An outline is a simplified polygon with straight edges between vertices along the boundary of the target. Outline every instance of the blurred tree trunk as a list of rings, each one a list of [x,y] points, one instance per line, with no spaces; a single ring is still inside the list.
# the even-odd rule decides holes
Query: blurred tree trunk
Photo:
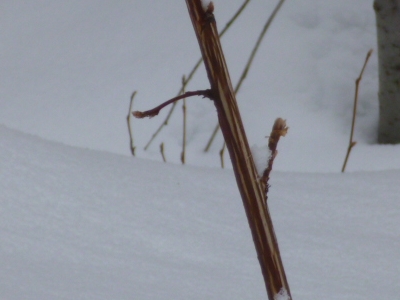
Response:
[[[379,72],[379,95],[380,113],[379,118],[378,143],[389,144],[400,143],[400,0],[375,0],[373,6],[375,11],[376,17],[378,48]]]

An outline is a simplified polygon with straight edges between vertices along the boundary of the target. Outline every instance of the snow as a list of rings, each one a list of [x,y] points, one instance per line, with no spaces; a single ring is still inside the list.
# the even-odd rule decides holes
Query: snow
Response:
[[[270,158],[272,153],[266,144],[264,147],[259,147],[254,145],[251,149],[252,154],[257,170],[259,176],[261,177],[265,169],[267,168],[269,159]]]
[[[28,135],[0,126],[0,165],[1,173],[0,188],[2,192],[0,225],[2,236],[0,251],[0,298],[7,299],[182,299],[265,299],[264,287],[249,229],[234,178],[231,171],[203,167],[179,166],[67,146]],[[329,299],[365,299],[396,298],[399,292],[400,230],[398,225],[400,206],[398,201],[400,170],[341,174],[313,174],[286,172],[272,172],[269,204],[293,299],[318,299],[322,293]]]
[[[290,296],[288,294],[286,289],[284,288],[282,288],[279,292],[279,293],[274,296],[274,300],[290,300]]]
[[[266,293],[243,207],[230,166],[220,170],[218,153],[223,143],[220,133],[208,154],[202,151],[217,121],[213,103],[205,99],[187,99],[188,124],[187,166],[179,166],[182,134],[182,115],[179,103],[169,124],[146,152],[143,147],[169,110],[150,120],[134,120],[132,126],[138,157],[130,156],[126,117],[132,90],[140,91],[134,101],[134,110],[147,110],[176,95],[180,87],[182,73],[188,73],[200,55],[184,2],[147,1],[137,5],[110,1],[26,2],[18,0],[2,3],[0,59],[0,171],[0,299],[266,299]],[[269,206],[293,299],[385,299],[396,299],[400,292],[400,228],[399,224],[400,164],[399,146],[375,145],[378,113],[376,50],[367,66],[361,85],[354,146],[345,175],[340,173],[349,139],[355,80],[359,73],[368,50],[376,45],[373,4],[363,0],[318,2],[294,0],[284,4],[266,37],[238,97],[238,101],[255,160],[262,167],[268,156],[267,137],[276,117],[286,118],[290,131],[280,141],[270,181]],[[275,3],[253,1],[222,41],[233,82],[237,81],[253,44]],[[243,1],[214,1],[217,26],[221,29]],[[187,89],[196,90],[209,87],[203,68]],[[158,148],[161,142],[165,143],[168,164],[162,163]],[[278,300],[286,299],[283,291]]]

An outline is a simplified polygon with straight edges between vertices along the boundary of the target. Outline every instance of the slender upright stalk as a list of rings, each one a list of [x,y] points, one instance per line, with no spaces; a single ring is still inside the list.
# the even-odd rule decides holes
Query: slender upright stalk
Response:
[[[182,141],[182,145],[181,160],[182,164],[185,164],[186,154],[186,134],[187,120],[186,101],[186,97],[185,99],[184,97],[182,106],[183,118],[183,126]],[[184,85],[184,83],[186,80],[184,75],[182,78],[182,85]],[[185,91],[186,90],[182,91],[185,92]]]
[[[222,170],[225,166],[224,159],[224,155],[226,146],[225,141],[223,145],[223,146],[219,152],[220,158],[221,166]]]
[[[135,156],[135,152],[136,148],[134,144],[133,133],[132,134],[131,119],[132,114],[133,102],[134,98],[137,92],[138,91],[134,91],[131,96],[130,101],[129,111],[127,117],[127,123],[130,140],[130,150],[132,155]]]
[[[344,173],[346,168],[347,163],[352,149],[356,144],[356,141],[353,140],[356,117],[358,100],[359,89],[359,85],[361,81],[363,73],[365,69],[369,59],[372,53],[373,49],[370,49],[368,53],[367,54],[366,58],[359,76],[355,81],[355,91],[354,100],[353,113],[351,129],[350,138],[348,147],[346,155],[342,168],[341,172]]]
[[[164,150],[164,143],[163,141],[160,145],[160,152],[164,163],[168,162],[166,160],[166,158]]]

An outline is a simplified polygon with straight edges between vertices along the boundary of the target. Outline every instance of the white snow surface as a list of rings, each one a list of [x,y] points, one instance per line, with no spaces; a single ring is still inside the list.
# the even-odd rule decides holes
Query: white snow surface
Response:
[[[274,296],[274,300],[291,300],[289,295],[288,294],[287,290],[284,288],[282,288],[279,292],[279,293]]]
[[[97,151],[74,148],[21,133],[0,126],[0,188],[1,192],[0,299],[266,299],[264,285],[241,200],[231,171],[198,167],[172,165]],[[327,299],[395,299],[399,293],[400,235],[399,170],[341,174],[315,174],[284,172],[272,172],[269,205],[293,299],[319,299],[322,294]]]
[[[219,134],[209,153],[202,151],[217,121],[214,105],[206,99],[187,99],[188,123],[187,166],[179,166],[182,137],[182,111],[179,103],[170,122],[147,151],[142,148],[167,114],[168,108],[151,120],[134,120],[132,126],[137,152],[136,158],[130,155],[126,119],[131,91],[139,90],[133,109],[147,110],[176,95],[180,87],[182,73],[188,73],[200,55],[184,1],[143,1],[138,3],[103,1],[15,1],[1,2],[0,90],[0,299],[266,299],[266,293],[246,217],[232,171],[219,169],[219,155],[223,137]],[[345,175],[340,172],[348,143],[354,92],[354,80],[358,76],[368,50],[376,45],[374,13],[371,0],[340,0],[323,2],[292,0],[284,4],[266,37],[237,98],[248,137],[258,165],[265,164],[267,138],[276,117],[285,118],[290,129],[287,136],[281,139],[270,182],[269,205],[293,300],[328,299],[397,299],[400,294],[400,184],[400,147],[375,145],[378,113],[376,50],[366,68],[361,85],[354,146]],[[271,1],[251,1],[243,15],[222,40],[232,80],[236,83],[263,24],[276,3]],[[236,0],[215,0],[214,5],[218,27],[222,28],[243,1]],[[209,88],[205,72],[202,66],[188,90]],[[159,144],[165,142],[168,164],[160,163]]]

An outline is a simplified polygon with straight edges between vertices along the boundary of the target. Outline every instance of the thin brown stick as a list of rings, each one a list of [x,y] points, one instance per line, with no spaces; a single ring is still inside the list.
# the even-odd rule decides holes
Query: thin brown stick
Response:
[[[130,150],[132,155],[135,156],[135,151],[136,147],[134,146],[134,142],[132,130],[131,125],[131,118],[132,114],[131,114],[133,106],[133,101],[137,91],[134,91],[131,96],[130,101],[129,111],[127,117],[127,123],[130,140]]]
[[[226,24],[222,31],[221,31],[219,35],[221,39],[225,33],[229,30],[231,26],[244,10],[247,5],[250,1],[251,0],[245,0],[240,7],[232,17]],[[154,133],[144,148],[144,150],[147,150],[148,148],[159,133],[160,133],[164,126],[168,125],[169,120],[171,117],[176,105],[176,103],[174,103],[170,109],[165,119]],[[186,80],[182,85],[177,95],[179,95],[183,93],[187,85],[191,80],[201,64],[204,58],[200,58],[196,63],[195,65],[188,75]]]
[[[186,130],[187,122],[186,103],[186,98],[184,98],[183,101],[182,109],[183,115],[183,128],[182,145],[181,160],[182,164],[185,164],[186,148]],[[186,80],[184,75],[182,78],[182,84],[184,87],[184,83]]]
[[[235,88],[235,96],[239,91],[241,86],[247,76],[253,61],[261,43],[266,33],[274,19],[281,7],[285,0],[280,0],[269,17],[262,30],[252,50],[248,60],[239,80]],[[212,134],[207,143],[206,147],[204,148],[204,152],[208,152],[208,151],[212,144],[219,130],[219,124],[217,124],[214,129]]]
[[[266,197],[266,200],[268,200],[269,183],[270,174],[272,170],[274,160],[278,153],[277,147],[280,137],[284,137],[287,134],[288,128],[286,125],[286,121],[281,118],[277,118],[273,126],[268,142],[268,147],[270,151],[266,168],[263,172],[263,174],[260,180],[264,184],[264,188]]]
[[[168,162],[166,160],[166,159],[164,151],[164,143],[163,141],[160,145],[160,152],[164,163]]]
[[[222,147],[220,151],[219,151],[221,166],[221,167],[223,170],[225,166],[224,161],[224,154],[226,146],[225,142],[224,142]]]
[[[137,118],[153,117],[157,115],[158,115],[161,110],[162,109],[170,104],[182,99],[189,97],[196,96],[201,96],[206,97],[211,99],[212,98],[211,94],[211,90],[207,89],[209,90],[202,90],[187,92],[183,94],[173,98],[150,110],[145,111],[143,112],[139,111],[135,111],[131,114]]]
[[[290,297],[290,291],[284,270],[274,229],[267,205],[265,192],[259,178],[245,133],[235,97],[217,29],[215,19],[210,6],[204,11],[201,0],[186,0],[189,13],[203,57],[211,87],[214,103],[218,113],[218,118],[231,160],[238,188],[240,192],[259,261],[269,299],[274,300],[278,294],[285,294]]]
[[[362,79],[363,74],[369,59],[374,49],[370,49],[367,54],[361,71],[359,76],[355,81],[355,93],[354,98],[353,115],[349,143],[345,159],[342,168],[341,172],[344,173],[346,168],[347,163],[352,149],[356,144],[357,142],[353,140],[354,131],[356,118],[358,99],[359,89],[359,85]]]

